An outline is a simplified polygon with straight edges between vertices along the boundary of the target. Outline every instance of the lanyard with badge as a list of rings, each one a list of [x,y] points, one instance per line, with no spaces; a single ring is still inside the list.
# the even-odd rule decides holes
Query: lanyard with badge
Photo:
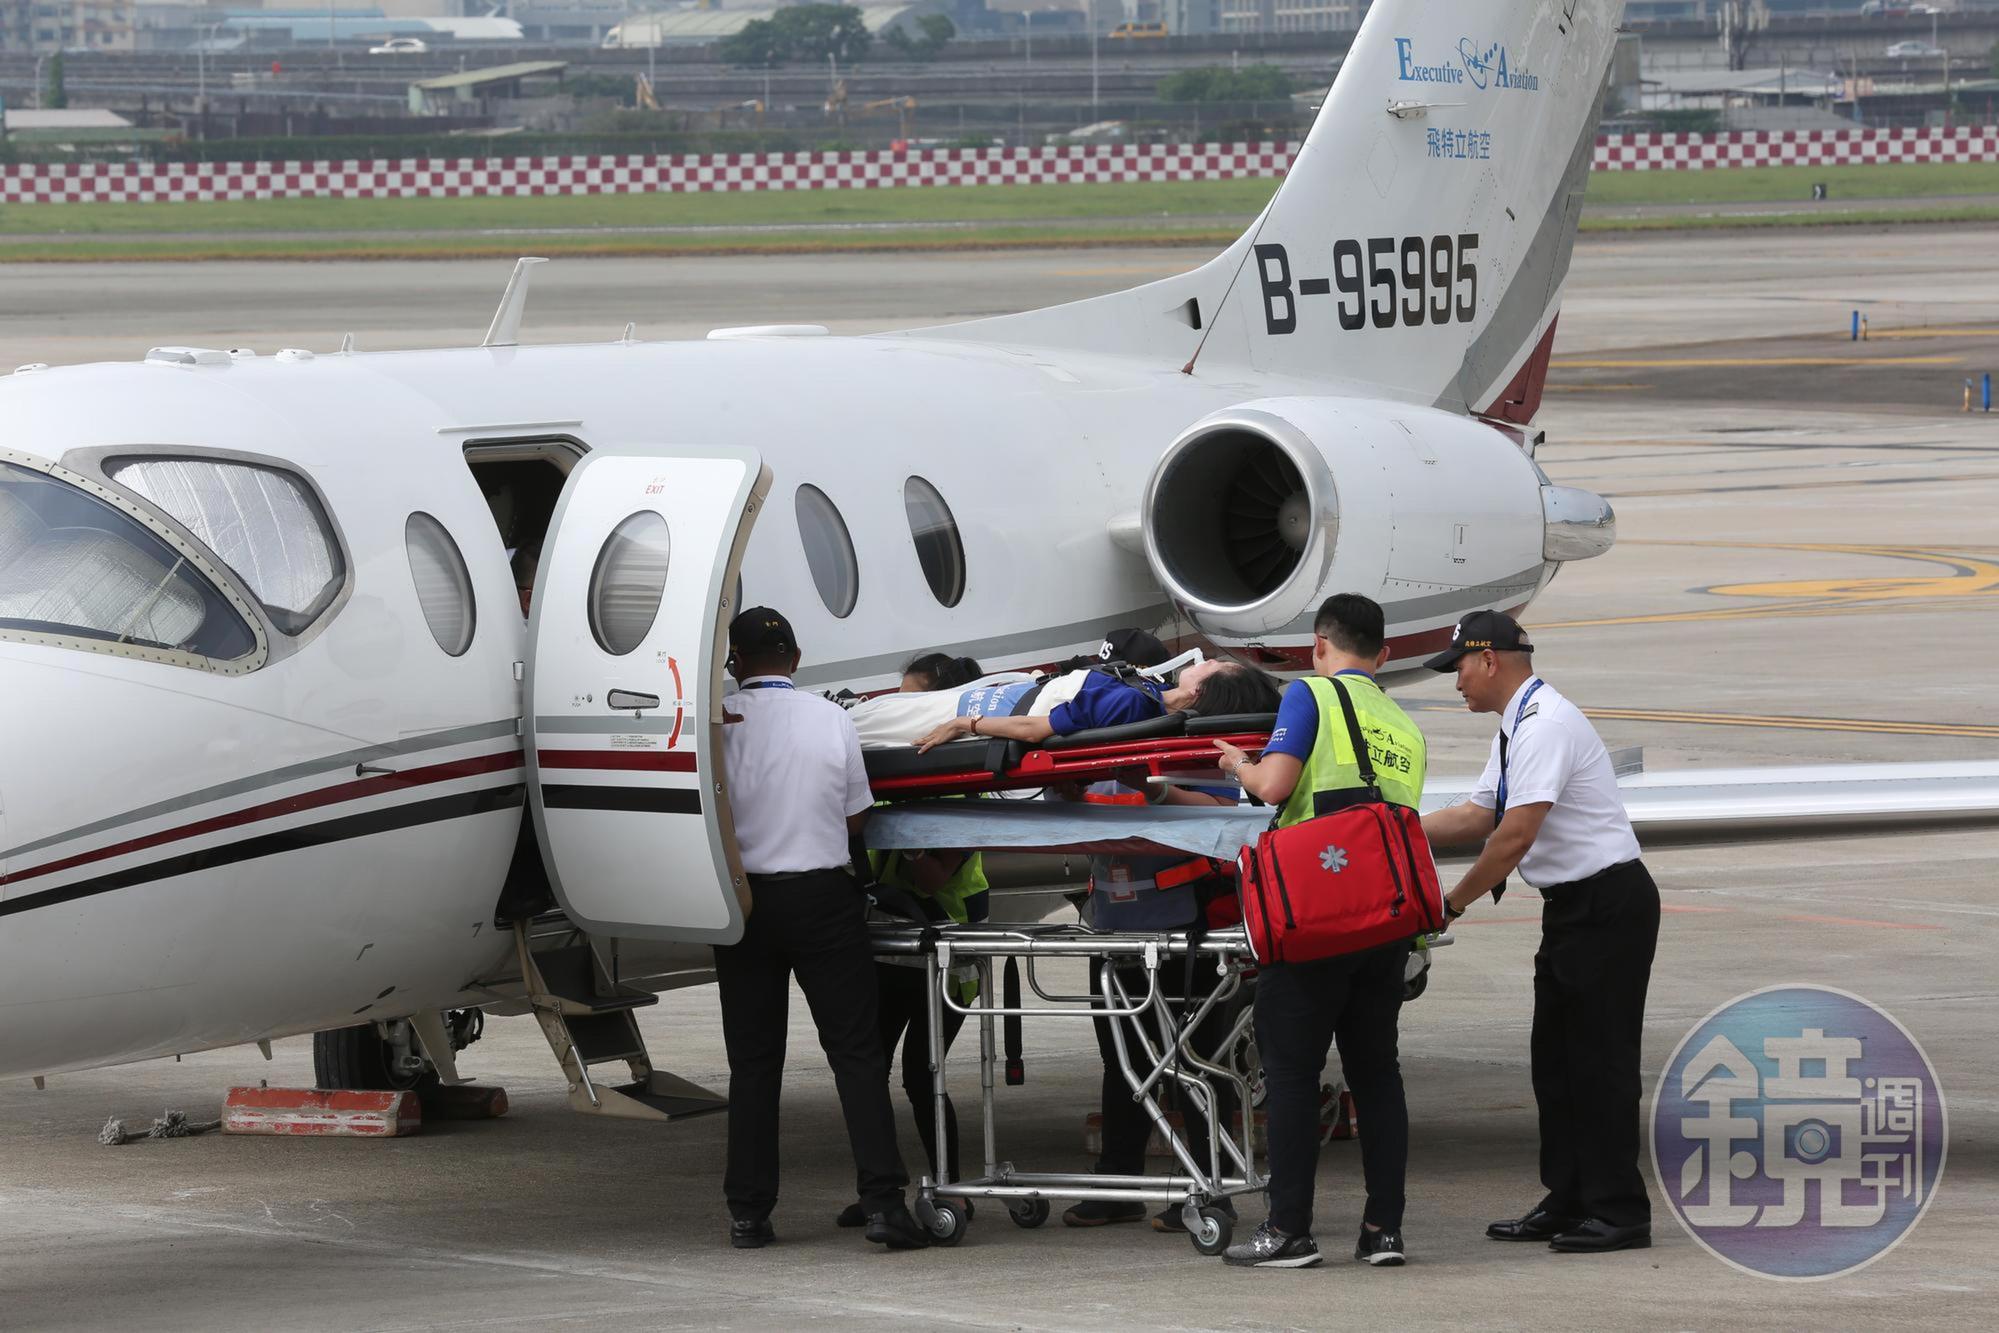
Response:
[[[741,687],[744,691],[763,690],[795,690],[794,684],[787,680],[773,680],[771,681],[759,681],[747,683]]]
[[[1497,786],[1494,819],[1496,828],[1507,809],[1509,740],[1506,730],[1502,729],[1499,734],[1500,773]],[[1528,705],[1544,682],[1537,677],[1529,682],[1516,708],[1512,729],[1516,732],[1524,719]],[[1507,883],[1503,878],[1492,890],[1493,901],[1498,903],[1504,892]]]

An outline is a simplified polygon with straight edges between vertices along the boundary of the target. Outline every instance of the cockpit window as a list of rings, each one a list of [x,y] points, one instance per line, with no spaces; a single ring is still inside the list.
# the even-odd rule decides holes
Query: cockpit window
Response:
[[[282,633],[297,635],[307,628],[332,602],[344,581],[345,567],[337,539],[313,490],[302,478],[278,468],[211,458],[120,458],[107,465],[106,475],[178,521],[242,579]]]
[[[0,462],[0,635],[13,631],[193,655],[225,663],[250,657],[260,647],[248,623],[182,551],[109,502],[77,486],[25,467]]]

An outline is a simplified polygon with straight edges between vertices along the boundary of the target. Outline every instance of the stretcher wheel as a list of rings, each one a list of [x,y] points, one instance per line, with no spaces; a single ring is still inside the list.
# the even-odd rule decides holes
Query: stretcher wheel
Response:
[[[1038,1228],[1047,1222],[1051,1214],[1051,1206],[1048,1200],[1040,1198],[1014,1200],[1009,1205],[1009,1214],[1016,1225],[1026,1229]]]
[[[1204,1206],[1199,1211],[1199,1226],[1190,1229],[1189,1234],[1195,1248],[1203,1255],[1220,1255],[1231,1244],[1234,1219],[1224,1210],[1215,1206]]]
[[[964,1202],[956,1199],[937,1199],[932,1205],[927,1225],[932,1246],[955,1246],[963,1237],[969,1225],[969,1212]]]

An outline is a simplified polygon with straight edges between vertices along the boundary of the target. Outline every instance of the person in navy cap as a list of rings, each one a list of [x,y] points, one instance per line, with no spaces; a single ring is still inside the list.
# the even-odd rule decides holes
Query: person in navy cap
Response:
[[[1531,639],[1509,615],[1478,610],[1459,621],[1450,646],[1425,664],[1437,672],[1455,673],[1457,689],[1472,712],[1498,713],[1499,726],[1484,773],[1468,801],[1424,816],[1423,827],[1433,846],[1480,845],[1478,859],[1447,895],[1447,912],[1455,919],[1488,892],[1496,902],[1514,869],[1543,895],[1542,940],[1534,961],[1531,1066],[1539,1120],[1542,1201],[1522,1216],[1490,1224],[1486,1234],[1494,1240],[1546,1243],[1558,1251],[1595,1252],[1650,1246],[1650,1205],[1642,1169],[1640,1053],[1645,1003],[1660,921],[1660,900],[1624,808],[1607,749],[1580,710],[1535,673]]]

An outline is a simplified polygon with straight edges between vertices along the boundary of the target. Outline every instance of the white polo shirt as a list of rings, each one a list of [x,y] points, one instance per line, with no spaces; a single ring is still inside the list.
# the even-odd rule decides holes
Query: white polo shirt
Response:
[[[729,798],[744,870],[755,875],[834,869],[850,861],[846,817],[869,809],[874,804],[855,727],[840,706],[816,694],[795,690],[785,677],[761,676],[743,682],[744,688],[724,697],[724,711],[743,720],[723,725],[723,753]]]
[[[1552,801],[1537,837],[1519,864],[1520,875],[1536,887],[1572,883],[1639,856],[1641,850],[1621,799],[1609,754],[1591,724],[1567,698],[1536,677],[1531,677],[1513,695],[1502,712],[1500,727],[1508,742],[1506,777],[1508,807]],[[1496,809],[1501,771],[1499,737],[1495,735],[1489,761],[1470,800],[1489,809]]]

